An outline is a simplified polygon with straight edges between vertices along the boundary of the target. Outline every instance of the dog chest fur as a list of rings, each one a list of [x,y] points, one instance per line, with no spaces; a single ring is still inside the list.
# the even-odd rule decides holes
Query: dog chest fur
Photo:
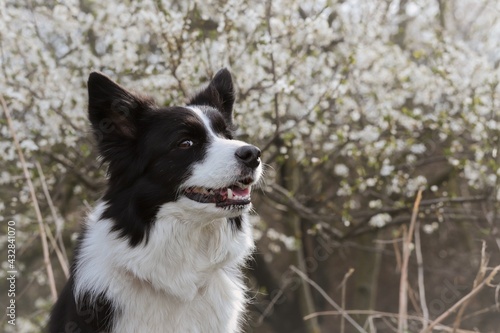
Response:
[[[237,332],[239,324],[237,319],[243,310],[244,298],[244,286],[241,279],[238,264],[251,252],[253,245],[250,226],[247,221],[243,221],[241,230],[236,233],[226,219],[215,219],[197,224],[190,215],[188,220],[182,218],[187,214],[178,204],[166,204],[161,208],[147,244],[131,248],[126,241],[109,232],[112,225],[111,221],[99,219],[106,204],[100,203],[87,219],[86,231],[76,260],[75,283],[75,298],[90,290],[92,295],[104,294],[107,299],[113,300],[114,314],[113,332],[121,333],[134,332]]]

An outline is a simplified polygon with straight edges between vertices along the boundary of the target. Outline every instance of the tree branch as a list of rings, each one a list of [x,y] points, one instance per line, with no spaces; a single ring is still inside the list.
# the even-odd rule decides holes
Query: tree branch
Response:
[[[313,281],[304,273],[297,268],[291,264],[290,269],[293,271],[318,291],[330,305],[331,305],[345,317],[347,321],[349,321],[358,331],[363,333],[367,333],[347,312],[343,309],[317,284]]]

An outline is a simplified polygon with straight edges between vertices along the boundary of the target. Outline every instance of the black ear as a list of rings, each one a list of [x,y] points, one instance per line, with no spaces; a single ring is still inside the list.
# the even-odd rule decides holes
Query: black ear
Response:
[[[200,92],[191,99],[188,105],[208,105],[216,108],[221,112],[225,119],[230,124],[232,124],[232,114],[235,97],[233,83],[231,75],[228,69],[224,68],[217,72],[209,84],[207,88]]]
[[[106,159],[113,153],[113,149],[117,149],[125,148],[126,144],[132,141],[136,138],[139,125],[139,120],[142,114],[148,109],[154,107],[154,103],[152,99],[143,97],[130,92],[113,81],[104,74],[97,72],[92,72],[89,77],[88,83],[89,105],[89,118],[102,155]]]

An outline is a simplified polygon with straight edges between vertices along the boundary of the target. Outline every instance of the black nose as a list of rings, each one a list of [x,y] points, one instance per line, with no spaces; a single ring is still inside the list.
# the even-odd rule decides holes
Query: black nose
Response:
[[[256,147],[251,145],[247,145],[239,148],[235,151],[235,154],[237,158],[238,159],[245,165],[251,168],[256,168],[260,163],[261,150]]]

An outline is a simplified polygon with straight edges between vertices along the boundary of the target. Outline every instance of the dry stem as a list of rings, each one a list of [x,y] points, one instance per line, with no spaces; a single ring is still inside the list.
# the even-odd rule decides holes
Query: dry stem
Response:
[[[414,231],[419,209],[419,207],[422,197],[422,189],[420,189],[417,194],[412,213],[409,231],[404,239],[403,244],[403,260],[401,270],[400,284],[399,299],[399,310],[398,331],[401,332],[407,331],[408,327],[407,319],[408,287],[408,267],[410,255],[410,245],[412,240],[412,236]]]
[[[331,305],[348,321],[360,332],[367,333],[357,322],[329,296],[321,287],[309,278],[306,274],[301,271],[295,266],[291,265],[290,268],[293,271],[318,291],[330,305]]]
[[[467,302],[471,299],[485,287],[485,286],[490,284],[493,279],[500,270],[500,266],[498,266],[493,269],[493,271],[474,288],[465,296],[456,303],[450,308],[443,313],[436,319],[431,323],[430,323],[428,327],[422,330],[420,333],[427,333],[431,332],[433,328],[444,320],[452,313],[458,309],[461,305]]]
[[[344,310],[344,314],[345,313],[352,315],[367,315],[371,318],[386,318],[384,317],[393,318],[399,318],[399,314],[395,313],[386,312],[371,310]],[[336,311],[323,311],[310,314],[303,319],[308,320],[315,317],[324,316],[329,316],[333,315],[335,316],[339,315],[343,315],[343,313]],[[443,325],[437,324],[435,327],[438,329],[448,332],[452,332],[453,328]],[[416,320],[421,321],[423,317],[414,315],[407,315],[406,319],[412,320]],[[456,333],[477,333],[474,331],[459,329]]]
[[[57,300],[57,292],[51,262],[50,260],[46,234],[42,217],[35,191],[27,165],[13,126],[9,109],[3,96],[0,93],[0,101],[3,107],[6,117],[10,133],[18,154],[30,192],[38,222],[42,244],[44,262],[47,272],[51,295],[54,302]]]
[[[480,266],[473,284],[474,289],[484,278],[486,274],[486,271],[489,260],[489,256],[486,253],[486,242],[484,241],[482,242],[481,261]],[[465,311],[470,301],[470,300],[463,303],[459,310],[457,315],[455,319],[454,326],[453,326],[455,330],[459,328]]]
[[[67,258],[61,233],[60,231],[56,232],[57,242],[53,235],[51,229],[47,226],[46,230],[47,234],[52,246],[53,247],[66,278],[69,279],[69,263]],[[48,189],[43,171],[39,162],[37,161],[35,164],[39,174],[43,190],[53,216],[54,221],[57,225],[59,218],[56,211],[54,206]],[[60,229],[56,227],[58,230]]]
[[[418,271],[418,288],[420,301],[420,305],[422,310],[423,318],[422,324],[424,329],[429,322],[429,311],[427,306],[425,289],[424,276],[424,270],[423,257],[421,249],[420,228],[420,222],[417,221],[417,224],[415,228],[415,247],[417,263]]]
[[[346,296],[346,287],[347,281],[354,272],[354,268],[350,268],[346,273],[339,287],[342,289],[341,292],[342,296],[341,303],[342,310],[346,308],[346,300],[345,302]],[[346,332],[345,331],[345,319],[343,315],[341,318],[340,331],[342,333]]]

